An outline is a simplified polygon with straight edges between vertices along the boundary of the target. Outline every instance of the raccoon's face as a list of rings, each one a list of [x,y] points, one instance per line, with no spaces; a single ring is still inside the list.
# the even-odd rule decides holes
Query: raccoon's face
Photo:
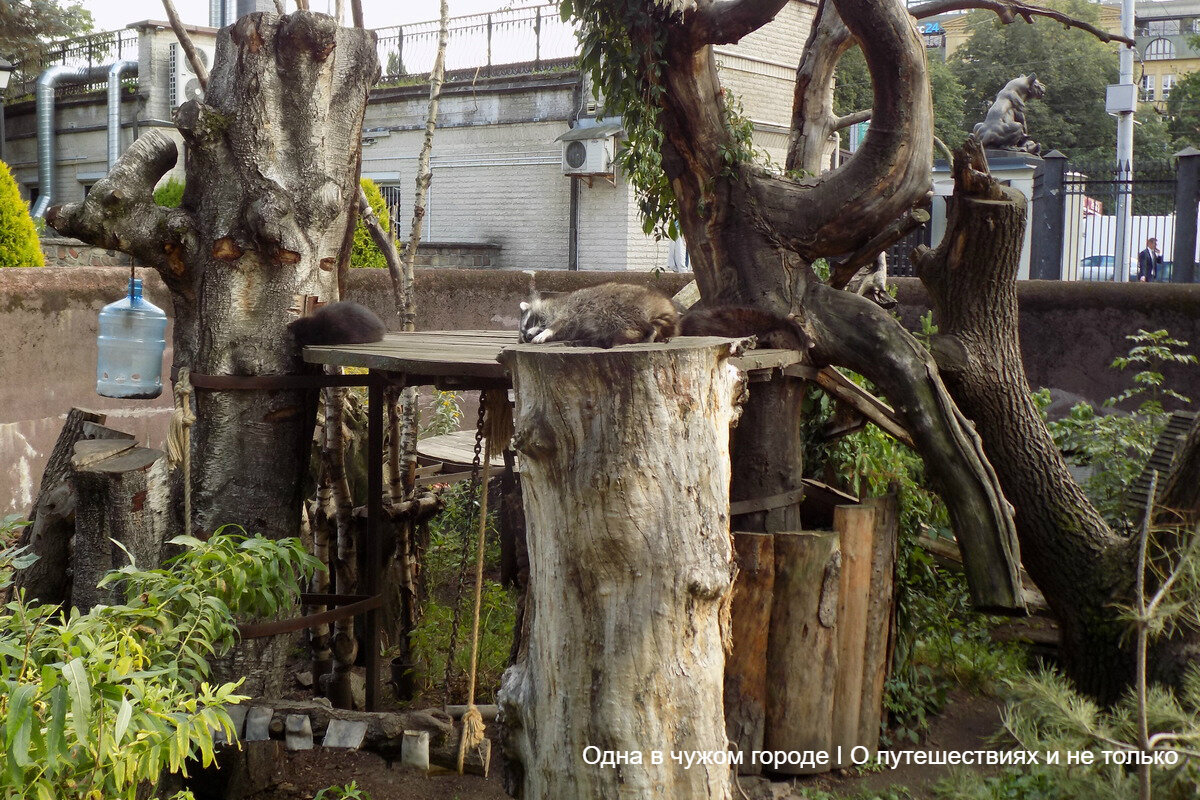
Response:
[[[519,303],[522,311],[519,328],[519,342],[526,343],[533,341],[539,334],[543,333],[548,322],[542,302],[536,298],[530,301]]]

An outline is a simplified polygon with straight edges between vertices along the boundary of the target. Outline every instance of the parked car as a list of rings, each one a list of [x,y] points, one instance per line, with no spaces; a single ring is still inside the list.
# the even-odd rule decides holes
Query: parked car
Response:
[[[1111,255],[1091,255],[1081,259],[1076,278],[1082,281],[1112,281],[1114,277],[1115,256]],[[1129,280],[1136,281],[1138,276],[1136,260],[1129,265]]]

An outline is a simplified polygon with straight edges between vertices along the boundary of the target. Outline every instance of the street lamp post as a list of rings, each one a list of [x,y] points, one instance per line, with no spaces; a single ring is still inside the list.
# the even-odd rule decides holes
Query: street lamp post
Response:
[[[7,163],[6,143],[6,139],[4,115],[4,93],[7,89],[11,75],[15,68],[13,64],[3,57],[0,57],[0,161]]]

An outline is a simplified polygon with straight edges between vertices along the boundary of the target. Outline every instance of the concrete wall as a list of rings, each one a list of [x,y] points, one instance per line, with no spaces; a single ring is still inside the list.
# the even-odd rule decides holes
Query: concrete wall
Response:
[[[170,413],[170,392],[153,401],[122,402],[99,397],[94,393],[97,314],[102,306],[123,295],[127,273],[123,269],[80,267],[72,269],[13,269],[0,271],[0,402],[0,490],[0,514],[28,509],[67,410],[75,405],[107,412],[111,426],[129,431],[151,447],[162,447]],[[1113,357],[1129,350],[1124,336],[1141,328],[1165,328],[1192,343],[1190,351],[1200,353],[1200,285],[1114,285],[1037,282],[1020,283],[1022,349],[1031,386],[1055,386],[1098,402],[1119,392],[1127,382],[1109,366]],[[519,303],[528,294],[530,276],[518,271],[434,269],[417,271],[418,328],[516,330]],[[654,285],[673,294],[691,277],[673,274],[550,271],[537,274],[538,289],[548,292],[567,291],[611,279]],[[397,327],[386,272],[360,269],[350,274],[349,297],[375,309],[393,328]],[[923,288],[914,279],[898,279],[904,324],[915,329],[927,303]],[[1200,399],[1200,369],[1167,371],[1170,386]],[[148,299],[172,313],[170,303],[156,275],[143,271]]]

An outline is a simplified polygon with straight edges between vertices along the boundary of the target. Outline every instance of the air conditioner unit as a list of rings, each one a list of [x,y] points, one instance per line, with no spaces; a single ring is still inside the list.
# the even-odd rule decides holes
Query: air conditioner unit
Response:
[[[613,175],[614,136],[603,136],[605,137],[580,140],[564,141],[562,160],[563,173],[567,175],[590,176],[602,175],[607,176]]]
[[[175,108],[192,99],[203,100],[203,92],[200,83],[182,46],[172,42],[170,54],[171,71],[170,98],[171,108]],[[214,48],[198,45],[196,47],[197,55],[210,71],[214,60]]]

